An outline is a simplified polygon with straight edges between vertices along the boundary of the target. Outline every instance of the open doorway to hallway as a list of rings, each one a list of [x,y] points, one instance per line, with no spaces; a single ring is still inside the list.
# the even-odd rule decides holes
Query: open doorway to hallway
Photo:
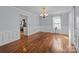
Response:
[[[20,34],[23,35],[27,35],[27,16],[23,15],[20,15]]]

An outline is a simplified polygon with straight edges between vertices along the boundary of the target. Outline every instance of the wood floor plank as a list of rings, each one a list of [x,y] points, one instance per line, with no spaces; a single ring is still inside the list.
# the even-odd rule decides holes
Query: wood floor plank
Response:
[[[28,37],[29,36],[21,35],[21,39],[18,40],[13,42],[0,47],[0,52],[3,53],[48,53],[46,52],[50,53],[53,52],[57,53],[61,52],[65,53],[63,52],[67,53],[76,52],[75,46],[71,44],[71,47],[68,47],[68,45],[69,41],[67,40],[69,40],[67,35],[55,33],[43,32],[39,32],[37,33],[32,35]],[[62,42],[61,45],[61,49],[54,47],[54,40],[58,40]]]

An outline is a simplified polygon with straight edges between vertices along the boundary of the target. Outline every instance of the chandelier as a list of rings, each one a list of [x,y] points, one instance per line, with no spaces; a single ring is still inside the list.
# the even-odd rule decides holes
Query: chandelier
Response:
[[[40,12],[40,16],[44,18],[48,16],[48,13],[47,8],[43,7],[44,8],[41,8]]]

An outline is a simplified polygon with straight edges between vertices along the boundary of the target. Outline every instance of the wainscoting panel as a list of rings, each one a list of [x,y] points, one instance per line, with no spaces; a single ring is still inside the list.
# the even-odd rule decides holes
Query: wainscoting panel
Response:
[[[5,45],[6,44],[17,40],[20,39],[20,31],[12,30],[14,31],[6,31],[0,32],[0,46]]]

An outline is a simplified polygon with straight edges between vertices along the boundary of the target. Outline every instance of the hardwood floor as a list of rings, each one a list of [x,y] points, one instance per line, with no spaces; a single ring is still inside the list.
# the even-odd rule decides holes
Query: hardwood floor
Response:
[[[76,52],[76,51],[75,47],[72,43],[70,47],[69,46],[68,36],[61,34],[52,33],[44,32],[41,32],[34,34],[28,37],[23,35],[21,35],[21,39],[18,40],[14,42],[8,44],[0,47],[0,52],[5,53],[48,53],[46,52],[51,53],[53,52],[56,53],[62,52],[60,53],[64,52],[62,53],[66,52],[67,53]]]

